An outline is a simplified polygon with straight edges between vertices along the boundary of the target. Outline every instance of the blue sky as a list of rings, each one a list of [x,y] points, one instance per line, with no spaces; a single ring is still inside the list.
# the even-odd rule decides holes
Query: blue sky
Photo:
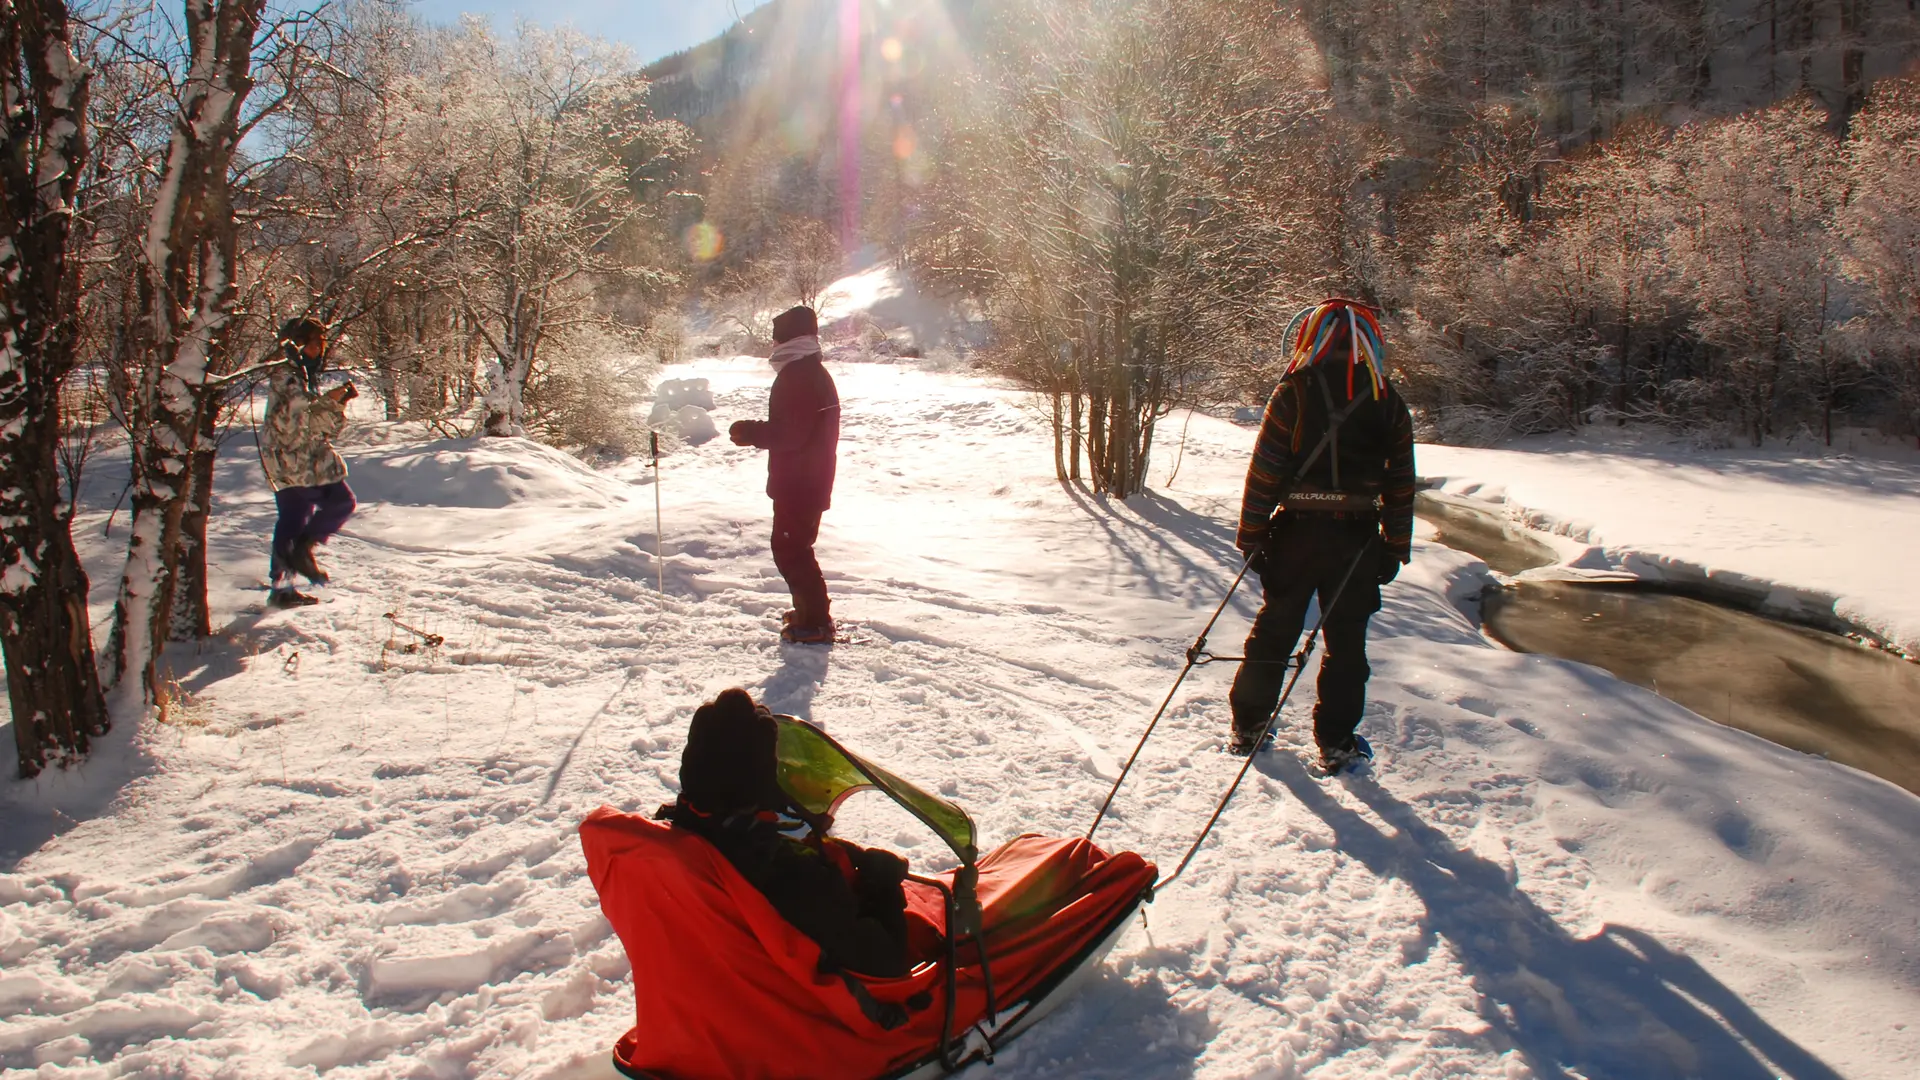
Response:
[[[577,28],[627,45],[642,64],[711,38],[726,28],[735,18],[763,5],[768,0],[418,0],[412,10],[430,21],[452,23],[464,12],[489,16],[502,31],[521,18],[547,26],[570,22]]]

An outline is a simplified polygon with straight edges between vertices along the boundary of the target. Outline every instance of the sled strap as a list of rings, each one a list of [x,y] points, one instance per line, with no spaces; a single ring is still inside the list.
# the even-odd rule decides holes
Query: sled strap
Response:
[[[1374,538],[1369,538],[1356,554],[1331,599],[1324,605],[1301,653],[1299,663],[1245,760],[1198,836],[1170,875],[1155,882],[1152,888],[1157,891],[1173,883],[1190,863],[1221,816],[1240,785],[1303,673],[1330,611],[1338,604],[1353,576],[1367,555],[1373,550]]]
[[[895,1030],[905,1025],[909,1018],[906,1010],[902,1005],[876,1000],[859,980],[843,970],[839,973],[843,982],[867,1019],[884,1030],[889,1031]]]
[[[1296,475],[1290,489],[1297,485],[1313,462],[1328,443],[1332,443],[1333,453],[1331,463],[1333,488],[1337,492],[1340,487],[1338,445],[1337,436],[1340,426],[1353,414],[1364,399],[1352,396],[1346,406],[1336,410],[1331,392],[1327,384],[1324,369],[1316,368],[1317,380],[1329,417],[1328,428],[1319,445]]]

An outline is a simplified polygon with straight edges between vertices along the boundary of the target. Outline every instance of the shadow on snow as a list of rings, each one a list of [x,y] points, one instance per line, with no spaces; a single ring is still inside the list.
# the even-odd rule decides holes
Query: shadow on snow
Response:
[[[1610,925],[1593,938],[1576,939],[1511,882],[1502,867],[1456,847],[1448,838],[1370,780],[1354,779],[1347,787],[1395,831],[1389,835],[1334,799],[1291,755],[1263,757],[1258,771],[1286,786],[1301,803],[1335,831],[1337,847],[1381,878],[1397,878],[1413,888],[1426,907],[1425,933],[1448,939],[1481,997],[1480,1013],[1543,1077],[1648,1078],[1711,1076],[1721,1080],[1840,1080],[1839,1074],[1760,1017],[1740,997],[1694,961],[1632,927]]]

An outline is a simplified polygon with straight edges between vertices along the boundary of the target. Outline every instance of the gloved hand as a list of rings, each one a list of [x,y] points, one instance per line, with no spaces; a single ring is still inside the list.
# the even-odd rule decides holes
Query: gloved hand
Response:
[[[1263,545],[1258,547],[1241,548],[1241,554],[1248,559],[1248,570],[1252,573],[1264,576],[1266,568],[1266,551]]]
[[[1236,536],[1236,546],[1242,554],[1250,559],[1249,568],[1253,573],[1265,575],[1267,533],[1241,529]]]
[[[752,445],[753,430],[756,425],[756,421],[742,420],[729,425],[729,438],[735,445],[744,446]]]
[[[904,880],[909,868],[907,861],[894,853],[883,849],[854,847],[853,861],[863,884],[894,886]]]
[[[1382,556],[1379,563],[1378,579],[1381,586],[1385,586],[1395,580],[1402,566],[1410,562],[1410,551],[1388,547],[1382,549]]]

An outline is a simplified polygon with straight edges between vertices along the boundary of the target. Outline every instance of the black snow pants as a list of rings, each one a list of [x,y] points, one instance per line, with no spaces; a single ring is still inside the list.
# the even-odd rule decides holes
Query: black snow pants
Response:
[[[777,499],[773,504],[771,548],[775,565],[789,587],[795,613],[792,624],[797,629],[826,627],[831,621],[829,599],[823,573],[813,552],[824,510],[808,505]]]
[[[1361,720],[1370,670],[1365,651],[1368,622],[1381,605],[1379,576],[1386,554],[1378,541],[1378,522],[1372,519],[1296,513],[1282,515],[1267,543],[1261,575],[1264,600],[1245,645],[1246,660],[1238,670],[1230,695],[1234,726],[1238,732],[1256,733],[1263,729],[1277,703],[1289,670],[1285,662],[1293,652],[1303,630],[1311,601],[1317,596],[1326,614],[1314,720],[1316,744],[1325,750],[1347,746]],[[1335,595],[1350,567],[1355,568],[1335,604]]]

